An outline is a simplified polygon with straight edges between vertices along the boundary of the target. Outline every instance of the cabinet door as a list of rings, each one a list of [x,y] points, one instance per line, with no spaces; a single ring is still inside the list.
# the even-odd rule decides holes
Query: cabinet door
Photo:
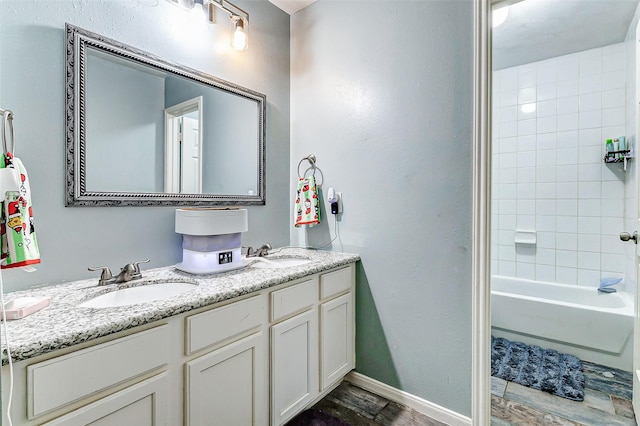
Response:
[[[63,425],[67,426],[80,425],[113,426],[130,425],[143,426],[168,425],[167,409],[168,405],[168,384],[167,373],[162,373],[88,405],[56,419],[45,425]]]
[[[348,293],[325,303],[320,306],[321,360],[321,391],[325,389],[339,380],[354,367],[354,350],[355,346],[354,331],[353,294]]]
[[[186,395],[185,416],[187,425],[263,425],[267,423],[267,400],[265,346],[264,333],[258,332],[198,358],[186,364]]]
[[[314,309],[298,315],[271,327],[272,375],[272,422],[273,426],[283,424],[295,414],[318,394],[318,354],[317,313]]]

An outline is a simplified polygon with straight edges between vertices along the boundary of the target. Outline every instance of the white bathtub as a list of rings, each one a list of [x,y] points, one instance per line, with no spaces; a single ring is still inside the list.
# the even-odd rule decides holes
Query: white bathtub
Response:
[[[492,335],[536,345],[549,349],[554,349],[575,355],[581,359],[631,371],[632,365],[633,301],[629,294],[622,292],[607,294],[599,294],[595,288],[589,288],[500,276],[492,276],[491,289]]]

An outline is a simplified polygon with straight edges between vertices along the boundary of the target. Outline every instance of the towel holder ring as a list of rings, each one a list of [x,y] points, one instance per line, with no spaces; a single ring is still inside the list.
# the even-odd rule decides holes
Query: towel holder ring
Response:
[[[316,157],[314,154],[310,154],[299,161],[297,169],[298,176],[301,180],[306,174],[306,173],[309,169],[309,168],[313,169],[313,176],[315,176],[316,166]],[[300,173],[300,168],[301,164],[306,160],[310,163],[310,167],[305,170],[303,174]]]
[[[0,110],[1,115],[2,113],[2,126],[1,130],[2,134],[2,145],[5,155],[8,151],[14,153],[15,147],[15,143],[13,121],[13,112],[9,110]],[[9,126],[9,137],[11,148],[9,151],[7,141],[7,122]]]

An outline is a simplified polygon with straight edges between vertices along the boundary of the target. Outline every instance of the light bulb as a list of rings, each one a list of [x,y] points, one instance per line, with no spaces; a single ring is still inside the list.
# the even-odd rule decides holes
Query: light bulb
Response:
[[[239,50],[246,50],[248,43],[248,39],[247,34],[245,30],[245,24],[243,19],[237,16],[232,16],[231,18],[234,22],[235,28],[231,45],[234,49]]]
[[[498,8],[493,10],[492,15],[492,25],[494,29],[505,22],[508,16],[509,10],[509,6],[503,6],[505,7]]]

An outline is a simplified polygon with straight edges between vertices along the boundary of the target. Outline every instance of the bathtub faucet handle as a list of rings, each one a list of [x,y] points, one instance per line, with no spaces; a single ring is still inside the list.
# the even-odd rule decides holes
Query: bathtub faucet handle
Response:
[[[638,244],[638,232],[634,230],[633,234],[627,233],[629,232],[624,232],[620,233],[620,238],[621,240],[627,242],[625,241],[633,240],[634,244]]]

